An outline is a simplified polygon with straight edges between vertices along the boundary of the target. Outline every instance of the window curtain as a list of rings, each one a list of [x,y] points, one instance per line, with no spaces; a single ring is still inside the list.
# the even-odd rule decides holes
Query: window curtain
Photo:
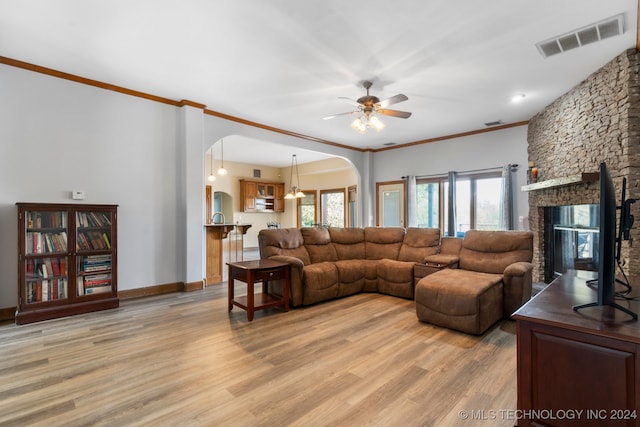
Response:
[[[457,173],[454,171],[449,171],[448,174],[448,207],[447,216],[448,220],[447,235],[454,237],[456,236],[456,221],[457,223],[456,214],[456,177]]]
[[[406,182],[407,218],[407,227],[417,227],[417,201],[416,180],[416,176],[410,175],[406,177]]]
[[[502,167],[501,203],[500,216],[500,228],[504,230],[514,230],[513,217],[514,208],[513,201],[513,188],[512,171],[514,167],[511,163]]]

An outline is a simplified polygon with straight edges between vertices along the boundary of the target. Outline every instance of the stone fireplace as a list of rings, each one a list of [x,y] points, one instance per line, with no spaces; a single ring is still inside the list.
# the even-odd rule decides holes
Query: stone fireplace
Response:
[[[598,173],[600,162],[606,162],[617,192],[619,202],[623,176],[627,178],[627,197],[640,199],[640,86],[639,79],[640,57],[636,49],[630,49],[619,55],[570,91],[559,98],[530,120],[528,128],[528,157],[539,169],[538,186],[526,186],[529,202],[529,224],[534,237],[533,279],[539,282],[545,281],[545,264],[551,242],[545,239],[545,208],[556,206],[594,204],[599,203],[599,184],[590,173]],[[626,274],[640,274],[640,243],[633,245],[623,241],[622,248],[622,261]],[[637,221],[631,231],[640,240]],[[632,205],[632,213],[639,219],[638,207]]]

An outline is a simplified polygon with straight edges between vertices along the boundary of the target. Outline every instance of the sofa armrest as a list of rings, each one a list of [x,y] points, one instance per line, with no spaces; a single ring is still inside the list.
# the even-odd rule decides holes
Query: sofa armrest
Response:
[[[268,259],[276,261],[285,262],[290,264],[292,269],[293,270],[299,271],[301,275],[304,265],[303,261],[296,257],[289,256],[285,255],[272,255]]]
[[[519,308],[531,298],[532,288],[532,264],[528,262],[516,262],[506,267],[503,276],[504,287],[503,288],[504,297],[503,301],[504,315],[509,317]]]
[[[283,255],[274,255],[267,258],[271,260],[289,263],[291,265],[290,284],[290,304],[295,307],[302,305],[303,290],[302,281],[304,264],[302,260],[295,257]],[[275,292],[281,295],[282,293],[280,289]]]

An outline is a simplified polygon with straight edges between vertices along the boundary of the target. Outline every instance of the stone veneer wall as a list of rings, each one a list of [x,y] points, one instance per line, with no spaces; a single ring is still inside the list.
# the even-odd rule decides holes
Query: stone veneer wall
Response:
[[[540,171],[539,181],[575,175],[584,172],[597,172],[602,161],[606,162],[620,200],[622,178],[627,176],[627,197],[640,199],[640,83],[638,74],[640,66],[640,56],[635,48],[622,53],[531,119],[528,128],[528,158],[538,166]],[[544,207],[576,204],[599,203],[599,183],[578,184],[529,192],[529,225],[534,234],[534,281],[544,281]],[[637,219],[631,234],[637,238],[637,244],[630,246],[628,242],[622,243],[622,258],[625,271],[632,274],[640,274],[640,235],[638,231],[640,223],[640,201],[631,207]]]

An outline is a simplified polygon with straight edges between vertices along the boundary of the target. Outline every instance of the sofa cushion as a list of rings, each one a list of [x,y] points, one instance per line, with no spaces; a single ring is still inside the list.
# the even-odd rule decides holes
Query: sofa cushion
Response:
[[[338,296],[344,296],[354,294],[360,292],[364,289],[365,281],[365,274],[366,262],[363,260],[340,260],[335,263],[338,274],[339,285]]]
[[[327,228],[321,227],[317,227],[309,228],[302,228],[301,233],[304,240],[304,245],[310,257],[311,263],[315,263],[329,261],[337,261],[337,255],[334,247],[331,243],[331,239]]]
[[[531,262],[533,254],[533,233],[528,231],[497,231],[469,230],[465,234],[459,256],[460,260],[459,265],[460,269],[497,274],[502,274],[507,266],[516,262]]]
[[[322,262],[320,263],[306,265],[303,270],[303,277],[305,284],[303,292],[303,304],[307,305],[326,300],[337,298],[339,287],[337,266],[332,262]]]
[[[416,312],[419,320],[473,334],[480,334],[484,332],[494,323],[502,317],[503,309],[503,284],[501,275],[455,269],[444,269],[421,279],[416,286],[415,292]]]
[[[412,261],[418,263],[423,263],[426,257],[437,253],[440,240],[440,230],[435,228],[418,228],[412,227],[406,229],[402,245],[397,259],[401,261]]]
[[[385,294],[406,298],[413,298],[414,294],[414,278],[413,270],[415,263],[411,261],[401,261],[386,259],[381,259],[377,261],[378,292]]]
[[[338,228],[330,227],[328,230],[333,245],[339,260],[356,259],[365,259],[365,253],[364,228]]]
[[[303,244],[303,238],[300,230],[296,228],[286,228],[284,229],[264,229],[259,231],[258,236],[260,255],[261,259],[265,259],[275,255],[283,255],[298,258],[306,265],[312,264],[307,251]]]
[[[463,238],[455,237],[450,237],[446,236],[441,238],[440,245],[440,249],[439,253],[444,254],[459,256],[460,251],[462,246]]]
[[[400,227],[367,227],[364,229],[365,241],[365,251],[366,259],[374,260],[383,259],[388,259],[397,260],[400,248],[404,239],[405,229]]]

